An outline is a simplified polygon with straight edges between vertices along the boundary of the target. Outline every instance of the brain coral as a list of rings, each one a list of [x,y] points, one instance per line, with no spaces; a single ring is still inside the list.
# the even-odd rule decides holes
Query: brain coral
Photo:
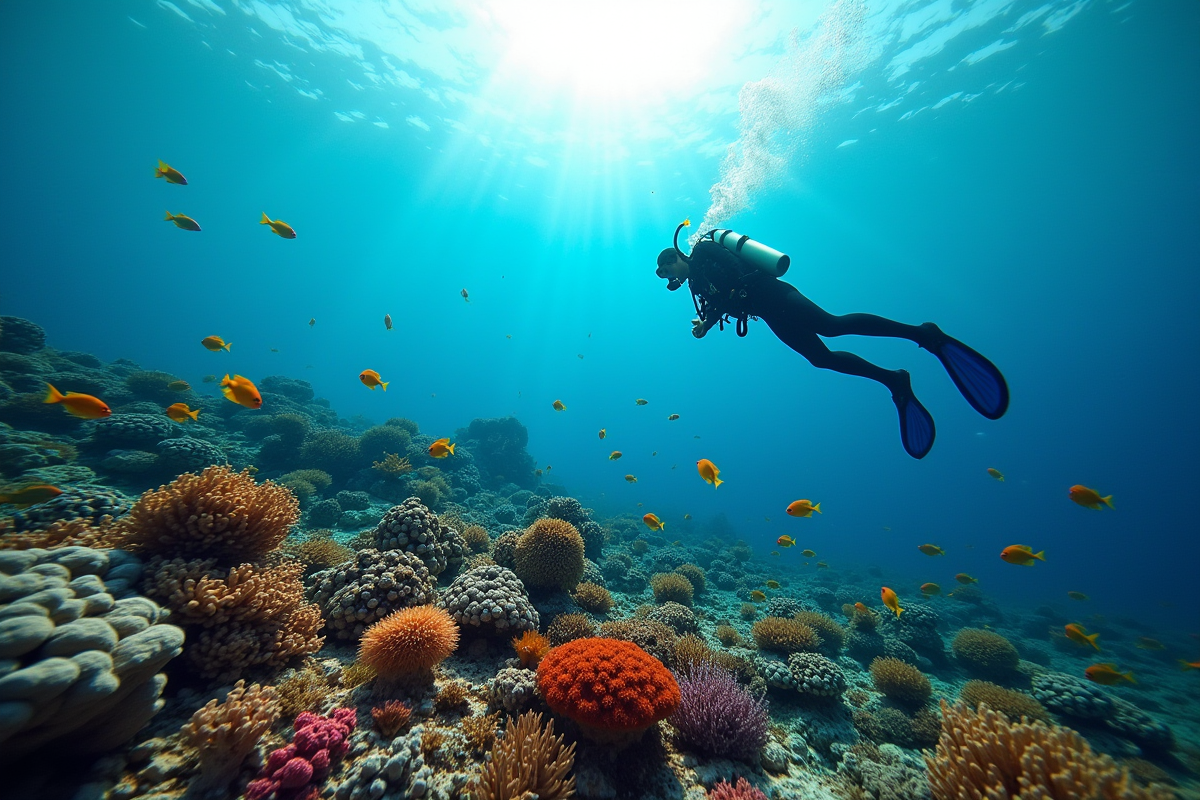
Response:
[[[971,671],[985,675],[996,675],[1003,676],[1014,671],[1019,663],[1019,654],[1013,645],[1004,637],[992,632],[978,629],[966,628],[958,632],[951,646],[955,655],[964,666]]]
[[[459,630],[453,619],[445,610],[432,606],[417,606],[398,611],[371,626],[364,634],[360,643],[359,659],[385,678],[396,677],[428,670],[442,661],[456,649],[459,638]]]
[[[524,533],[516,546],[514,556],[516,574],[529,588],[557,588],[569,591],[579,583],[584,571],[584,542],[575,527],[568,522],[552,518],[544,518],[535,521]]]
[[[648,727],[672,714],[681,702],[680,689],[670,671],[660,662],[632,643],[613,639],[587,638],[572,641],[551,650],[538,666],[538,687],[553,712],[569,717],[590,733],[609,731],[639,735]]]
[[[225,565],[256,559],[277,548],[300,516],[298,502],[290,490],[269,481],[259,484],[246,472],[237,473],[224,466],[211,466],[199,474],[183,474],[169,484],[144,493],[118,525],[118,532],[130,549],[171,558],[211,558]]]

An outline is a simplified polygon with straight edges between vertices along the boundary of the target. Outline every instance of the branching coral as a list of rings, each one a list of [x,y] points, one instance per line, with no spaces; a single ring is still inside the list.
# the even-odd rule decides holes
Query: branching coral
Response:
[[[778,617],[766,617],[754,623],[752,630],[752,635],[760,649],[788,654],[795,652],[813,652],[821,648],[822,638],[808,625],[797,620]]]
[[[335,566],[354,558],[354,551],[334,540],[330,531],[322,529],[310,533],[302,539],[289,540],[284,546],[284,551],[298,559],[304,566],[307,573]]]
[[[239,680],[223,701],[212,700],[196,711],[180,731],[181,740],[197,752],[199,771],[189,790],[197,793],[215,789],[224,789],[236,776],[245,759],[279,716],[275,690],[271,686],[264,687],[257,684],[246,687],[244,680]]]
[[[932,689],[929,680],[919,669],[896,658],[881,657],[873,660],[870,666],[870,671],[876,689],[894,701],[907,706],[921,706],[929,699]]]
[[[482,752],[492,747],[496,739],[496,728],[501,712],[494,712],[480,716],[473,716],[462,719],[460,724],[464,737],[474,752]]]
[[[411,472],[413,468],[408,458],[400,456],[394,453],[387,453],[382,461],[375,461],[372,466],[373,469],[386,475],[393,476],[397,476]]]
[[[224,466],[212,466],[197,474],[183,474],[169,484],[145,493],[134,505],[129,514],[117,523],[116,534],[128,549],[171,558],[206,558],[224,566],[257,559],[279,547],[290,529],[299,520],[299,507],[295,496],[287,489],[269,481],[257,483],[248,471],[237,473]]]
[[[0,549],[26,550],[34,548],[50,549],[74,545],[104,548],[119,546],[119,542],[113,536],[113,518],[106,516],[98,520],[93,520],[82,518],[54,522],[44,529],[21,532],[7,532],[0,529]]]
[[[550,640],[535,631],[526,631],[519,637],[514,638],[511,643],[523,667],[528,668],[536,668],[544,656],[548,653],[551,648]]]
[[[942,732],[934,755],[925,757],[931,791],[935,800],[990,800],[994,798],[1021,798],[1027,800],[1169,800],[1175,796],[1173,791],[1156,785],[1141,787],[1107,755],[1094,753],[1086,740],[1072,729],[1040,723],[1009,723],[1003,715],[984,706],[973,712],[962,704],[952,707],[942,700]]]
[[[372,708],[371,713],[376,728],[385,739],[393,739],[399,731],[408,725],[411,717],[412,710],[405,702],[394,700],[388,700],[383,706]]]
[[[743,777],[738,777],[736,784],[723,780],[716,783],[708,793],[708,800],[767,800],[767,796],[763,792],[752,785]]]
[[[520,800],[535,796],[542,800],[567,800],[574,797],[575,781],[573,777],[568,777],[574,762],[575,745],[564,746],[563,737],[554,735],[554,725],[551,719],[543,729],[541,713],[525,712],[515,722],[509,718],[504,734],[492,750],[490,759],[483,764],[470,795],[476,800]]]
[[[285,717],[294,717],[303,711],[314,711],[330,695],[330,685],[325,673],[315,663],[309,663],[305,668],[279,683],[276,687],[279,709]]]
[[[460,681],[451,681],[444,684],[439,690],[434,700],[434,707],[439,711],[449,711],[457,709],[467,702],[469,691],[468,685]]]

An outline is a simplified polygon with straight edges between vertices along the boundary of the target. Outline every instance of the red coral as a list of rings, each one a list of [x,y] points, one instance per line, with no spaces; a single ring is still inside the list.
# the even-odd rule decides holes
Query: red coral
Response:
[[[752,785],[743,777],[739,777],[735,785],[723,780],[713,786],[708,795],[708,800],[767,800],[766,795]]]
[[[350,708],[338,708],[327,718],[308,712],[302,712],[295,719],[293,743],[270,752],[261,776],[248,785],[245,794],[249,800],[261,800],[273,796],[281,800],[305,800],[319,795],[319,784],[325,780],[333,763],[341,758],[349,748],[349,736],[356,723],[356,711]]]
[[[681,694],[675,679],[662,663],[631,642],[601,638],[586,638],[572,641],[551,650],[540,663],[538,669],[538,686],[551,709],[581,724],[604,730],[629,731],[643,729],[672,714],[680,702]]]

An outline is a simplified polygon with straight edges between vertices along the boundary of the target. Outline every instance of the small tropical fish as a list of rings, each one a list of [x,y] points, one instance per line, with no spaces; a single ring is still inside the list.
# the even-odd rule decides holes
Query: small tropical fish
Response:
[[[181,402],[170,405],[165,412],[168,417],[174,421],[182,423],[189,419],[196,421],[200,412],[200,409],[194,410],[190,409],[186,403]]]
[[[258,410],[262,405],[262,398],[256,387],[250,380],[239,375],[235,375],[232,379],[227,373],[221,382],[222,392],[227,399],[245,407]]]
[[[534,473],[536,477],[541,477],[543,473],[543,469],[537,468],[539,469],[535,469]]]
[[[451,443],[449,437],[445,437],[437,440],[432,443],[428,449],[428,453],[431,457],[441,459],[454,454],[455,444]],[[547,472],[550,468],[549,465],[546,468]]]
[[[1196,670],[1200,670],[1200,660],[1190,662],[1180,659],[1181,669],[1183,671]]]
[[[47,393],[42,403],[51,404],[61,404],[67,412],[74,416],[86,419],[96,419],[109,417],[112,413],[110,408],[100,399],[90,395],[72,392],[68,392],[64,395],[47,382]]]
[[[668,415],[668,421],[674,421],[679,419],[681,415],[677,414],[673,414],[675,413]]]
[[[15,491],[0,494],[0,505],[7,504],[15,505],[19,507],[26,507],[47,501],[62,494],[62,490],[54,486],[44,484],[28,485]]]
[[[1034,553],[1030,547],[1026,545],[1010,545],[1002,550],[1000,556],[1002,560],[1012,564],[1026,566],[1032,566],[1035,560],[1045,561],[1044,556],[1044,550]]]
[[[1132,671],[1124,673],[1119,672],[1115,664],[1111,663],[1093,664],[1084,670],[1085,676],[1090,680],[1099,684],[1108,686],[1118,684],[1121,680],[1136,684]]]
[[[801,551],[801,555],[807,558],[814,558],[816,555],[815,551],[810,549],[806,549]]]
[[[557,411],[562,411],[566,409],[566,406],[561,401],[556,399],[551,406]]]
[[[378,385],[386,392],[389,382],[383,382],[380,375],[377,371],[370,369],[366,369],[360,373],[359,378],[362,383],[373,391]]]
[[[893,590],[885,586],[881,588],[881,597],[885,606],[894,612],[898,619],[904,609],[900,606],[898,596]]]
[[[264,211],[259,224],[270,226],[271,230],[282,238],[289,239],[296,239],[296,233],[292,227],[281,220],[271,220]]]
[[[805,499],[802,499],[791,502],[786,508],[786,514],[796,517],[811,517],[813,512],[822,513],[820,507],[820,503],[814,504],[809,500]]]
[[[211,374],[204,376],[202,380],[205,383],[214,383],[218,380],[216,376]]]
[[[819,560],[816,564],[816,569],[827,569],[829,568],[827,563]]]
[[[704,480],[712,485],[716,488],[724,482],[719,477],[720,471],[713,462],[706,458],[702,458],[696,462],[699,475]]]
[[[924,596],[934,596],[941,593],[941,588],[938,584],[929,582],[921,585],[920,590]]]
[[[1111,509],[1114,508],[1112,495],[1104,496],[1100,496],[1098,492],[1081,485],[1074,485],[1069,490],[1069,496],[1072,501],[1084,507],[1095,510],[1099,510],[1106,505]]]
[[[929,556],[938,556],[945,555],[944,550],[937,545],[929,544],[923,544],[917,547],[919,551]]]
[[[1076,623],[1069,623],[1064,626],[1064,630],[1066,638],[1078,644],[1090,646],[1099,651],[1100,649],[1096,641],[1099,635],[1098,633],[1088,635],[1082,626]]]
[[[642,518],[643,522],[652,530],[665,530],[665,524],[653,513],[647,513]]]
[[[598,435],[599,439],[603,440],[606,436],[606,430],[605,428],[601,428],[598,433]]]
[[[254,475],[260,471],[258,467],[254,465],[247,465],[246,470],[249,474]]]
[[[759,590],[754,590],[750,592],[750,597],[753,602],[758,603],[765,601],[767,597],[765,593]]]
[[[618,460],[623,456],[622,452],[618,450],[615,450],[610,453],[609,460]]]
[[[1079,601],[1087,601],[1090,599],[1088,595],[1084,593],[1076,591],[1068,591],[1067,596],[1071,599]]]
[[[547,473],[552,470],[552,465],[547,464],[545,468],[545,470]]]
[[[657,456],[657,451],[652,451],[652,457]]]
[[[506,334],[506,339],[510,339],[512,338],[511,334]]]
[[[310,318],[309,322],[308,323],[311,329],[315,324],[315,318]]]
[[[871,613],[870,609],[863,603],[860,601],[853,604],[856,613],[869,616]]]
[[[393,329],[393,324],[392,319],[390,314],[385,314],[384,321],[385,329],[389,331]]]
[[[683,519],[688,520],[692,519],[692,515],[690,513],[686,513],[683,515]]]
[[[1005,479],[1004,475],[998,470],[994,468],[989,467],[986,471],[992,477],[998,481],[1003,482]]]
[[[181,392],[190,390],[191,388],[190,384],[183,380],[176,380],[167,384],[167,389],[176,392]]]
[[[469,303],[469,294],[467,289],[463,288],[460,292],[460,295],[463,297],[464,301]]]
[[[162,161],[158,159],[158,166],[155,170],[155,178],[163,178],[169,183],[179,185],[187,185],[187,181],[182,174]]]
[[[954,576],[957,582],[964,585],[968,584],[977,583],[977,579],[965,573],[959,573]]]
[[[766,580],[764,585],[768,588],[773,589],[779,589],[780,585],[777,581],[773,580]]]
[[[1138,638],[1135,644],[1136,648],[1147,650],[1166,650],[1165,646],[1159,641],[1150,637],[1143,636]]]
[[[197,232],[201,231],[201,228],[195,220],[188,216],[181,214],[173,214],[167,210],[164,220],[173,222],[180,229]]]
[[[631,474],[628,474],[623,477],[629,483],[637,483],[637,477]]]
[[[775,557],[779,557],[780,555],[779,551],[774,550],[772,551],[771,551],[769,555]]]
[[[202,346],[211,351],[216,352],[221,350],[230,351],[231,343],[227,343],[219,336],[207,336],[201,340]]]
[[[786,549],[794,546],[796,543],[793,537],[785,534],[777,538],[777,545]]]
[[[635,400],[635,403],[640,406],[644,406],[644,405],[648,404],[648,401],[644,399],[640,398],[639,398]]]

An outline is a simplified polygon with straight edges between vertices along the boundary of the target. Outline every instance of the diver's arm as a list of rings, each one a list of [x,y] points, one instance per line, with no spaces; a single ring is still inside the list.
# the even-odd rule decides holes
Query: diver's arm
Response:
[[[716,325],[720,318],[718,315],[714,317],[711,313],[708,320],[704,320],[699,317],[692,319],[692,334],[695,338],[699,339],[704,337],[710,329]]]

